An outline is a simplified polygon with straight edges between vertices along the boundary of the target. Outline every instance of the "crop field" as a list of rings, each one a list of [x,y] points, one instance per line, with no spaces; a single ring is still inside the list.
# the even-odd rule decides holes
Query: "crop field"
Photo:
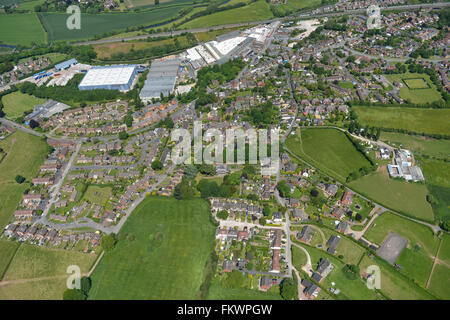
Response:
[[[207,27],[225,24],[242,23],[254,21],[264,20],[273,18],[273,15],[267,2],[262,0],[260,0],[246,6],[214,13],[210,15],[200,17],[190,21],[180,26],[180,28],[187,28],[185,29]]]
[[[33,42],[38,44],[42,44],[46,42],[46,35],[44,30],[40,24],[38,17],[35,13],[25,14],[0,14],[0,43],[15,45],[24,45],[29,46]]]
[[[155,0],[129,0],[130,4],[131,2],[131,7],[146,7],[144,8],[156,6],[155,5]],[[160,6],[163,5],[177,5],[189,3],[193,3],[193,0],[159,0]]]
[[[442,139],[437,139],[421,136],[417,136],[399,133],[390,132],[386,132],[382,131],[381,133],[380,140],[384,141],[391,145],[411,150],[413,153],[417,153],[436,157],[445,158],[450,157],[450,140]]]
[[[38,98],[33,96],[16,91],[16,92],[11,93],[2,97],[2,102],[4,106],[4,112],[8,118],[15,119],[22,116],[25,111],[33,110],[33,106],[43,103],[45,99]]]
[[[415,108],[395,107],[355,106],[353,107],[357,114],[360,122],[362,126],[368,125],[376,127],[397,129],[401,129],[419,133],[450,135],[450,127],[448,124],[448,120],[450,117],[450,109],[429,109]]]
[[[10,219],[16,207],[21,200],[24,192],[28,187],[26,183],[21,184],[17,184],[14,177],[19,174],[29,180],[33,178],[38,174],[40,165],[44,162],[47,154],[47,144],[38,137],[24,133],[20,131],[17,131],[4,140],[0,141],[0,146],[7,154],[0,164],[0,230],[3,230]]]
[[[93,286],[90,292],[90,299],[194,299],[200,287],[204,274],[205,264],[214,247],[214,239],[215,227],[210,223],[208,202],[200,199],[181,201],[170,198],[151,197],[144,200],[132,214],[120,231],[119,235],[132,235],[136,238],[132,241],[126,238],[118,242],[113,250],[106,253],[92,275]]]
[[[67,29],[66,24],[67,14],[53,13],[39,13],[41,20],[48,35],[48,40],[51,41],[65,40],[86,39],[112,31],[124,30],[128,27],[146,25],[150,25],[167,20],[176,16],[183,7],[166,7],[140,13],[127,13],[81,14],[81,29],[77,30],[71,30]]]
[[[344,181],[350,173],[364,166],[370,166],[369,162],[353,145],[346,135],[340,131],[335,129],[302,129],[297,135],[289,137],[286,141],[286,146],[293,152],[300,157],[304,157],[306,161],[310,162],[339,180]]]
[[[442,99],[441,94],[439,93],[427,74],[409,73],[403,74],[395,74],[385,75],[388,80],[392,81],[398,81],[404,85],[400,88],[400,97],[413,103],[418,104],[424,104],[429,102],[438,101]]]

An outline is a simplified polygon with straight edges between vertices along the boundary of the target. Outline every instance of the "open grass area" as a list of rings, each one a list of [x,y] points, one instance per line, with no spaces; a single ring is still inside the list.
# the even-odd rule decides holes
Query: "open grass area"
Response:
[[[67,289],[66,284],[67,276],[52,279],[48,279],[36,281],[22,282],[17,282],[9,283],[3,286],[0,286],[0,300],[61,300],[64,292]]]
[[[307,257],[305,253],[302,250],[295,246],[293,246],[291,247],[292,253],[292,263],[294,267],[298,270],[301,270],[303,266],[307,263]]]
[[[380,136],[380,140],[387,142],[389,144],[411,150],[415,153],[420,153],[420,154],[438,157],[450,157],[450,140],[442,139],[435,139],[427,137],[421,136],[417,136],[399,133],[389,132],[385,132],[383,131]]]
[[[94,272],[92,276],[93,285],[89,299],[194,299],[203,280],[205,265],[207,259],[214,248],[214,240],[215,228],[210,221],[209,204],[204,200],[197,199],[186,201],[180,201],[173,198],[157,197],[149,197],[142,202],[126,222],[119,234],[135,235],[135,241],[130,241],[126,239],[120,240],[112,251],[106,253]]]
[[[39,173],[39,167],[45,160],[47,153],[47,144],[38,137],[24,133],[20,131],[17,131],[4,140],[0,141],[0,146],[7,154],[0,164],[0,230],[3,230],[6,225],[9,221],[16,207],[21,200],[24,192],[28,187],[28,183],[17,184],[14,179],[17,174],[21,175],[30,181]]]
[[[67,15],[58,13],[39,13],[44,27],[48,34],[48,40],[51,41],[65,40],[86,39],[112,31],[120,31],[132,26],[152,25],[164,21],[168,20],[176,16],[183,7],[180,6],[176,7],[167,7],[139,13],[131,13],[125,12],[121,13],[81,14],[81,29],[70,30],[66,28],[66,23]]]
[[[387,79],[392,82],[397,81],[403,85],[400,89],[400,97],[412,103],[419,104],[424,104],[430,102],[437,101],[442,99],[441,94],[439,93],[427,74],[409,73],[403,74],[393,74],[385,75]]]
[[[412,279],[421,285],[421,286],[425,287],[427,281],[431,271],[433,263],[433,259],[419,246],[415,246],[408,245],[408,247],[404,248],[402,252],[397,259],[395,263],[402,267],[401,272],[407,275],[411,279]]]
[[[381,292],[390,298],[396,300],[428,300],[435,299],[435,297],[431,295],[424,289],[417,285],[400,273],[386,262],[376,257],[372,259],[365,255],[359,265],[361,270],[367,270],[367,267],[374,265],[379,266],[381,273]]]
[[[450,162],[428,158],[416,157],[423,172],[426,182],[430,184],[450,188]]]
[[[450,298],[450,279],[449,275],[450,269],[446,266],[441,264],[437,264],[434,269],[430,284],[428,289],[437,296],[442,299],[449,300]]]
[[[442,241],[438,256],[438,259],[450,265],[450,235],[448,234],[443,234],[442,237]]]
[[[15,45],[24,45],[28,46],[32,43],[42,44],[46,42],[46,35],[35,13],[29,13],[25,14],[2,14],[0,20],[0,43]]]
[[[430,109],[416,108],[396,107],[354,106],[353,108],[357,113],[359,121],[363,127],[366,125],[383,128],[400,129],[418,133],[450,135],[450,127],[448,124],[448,120],[450,117],[450,109]]]
[[[409,240],[409,244],[412,249],[416,243],[429,255],[435,255],[439,241],[437,237],[434,236],[432,230],[425,226],[415,222],[388,212],[385,212],[374,221],[366,232],[364,237],[368,240],[379,245],[380,246],[391,230],[392,231]]]
[[[270,9],[269,5],[265,0],[260,0],[245,6],[241,7],[211,14],[212,15],[203,16],[190,21],[180,26],[180,28],[184,28],[188,29],[195,28],[201,28],[225,24],[242,23],[254,21],[264,20],[273,18],[273,14]]]
[[[95,261],[97,256],[92,254],[88,254],[67,250],[53,249],[26,244],[22,244],[18,250],[7,271],[4,277],[4,280],[8,280],[27,279],[45,277],[62,276],[67,275],[67,267],[73,265],[77,265],[81,268],[81,273],[87,273]]]
[[[235,288],[227,288],[223,287],[218,279],[213,279],[209,291],[207,298],[209,300],[281,300],[281,296],[276,292],[272,292],[273,290],[266,292],[258,291],[257,289]]]
[[[380,167],[377,171],[352,182],[349,184],[353,189],[390,208],[420,219],[433,222],[434,218],[431,205],[426,201],[426,197],[429,192],[424,184],[395,180],[390,178],[385,167]]]
[[[335,129],[303,129],[297,131],[297,135],[291,135],[285,142],[286,146],[294,153],[327,173],[341,181],[345,181],[348,175],[352,172],[362,167],[370,165],[369,161],[358,151],[344,133]]]
[[[4,105],[4,112],[8,118],[15,119],[23,115],[24,112],[32,110],[35,105],[43,103],[45,99],[38,98],[30,95],[21,93],[19,90],[15,92],[11,93],[2,97],[2,102]]]
[[[437,221],[446,220],[450,220],[450,188],[428,184],[427,187],[430,192],[433,196],[437,203],[433,203],[432,206],[435,217]]]
[[[112,190],[112,187],[108,186],[89,185],[83,197],[82,201],[86,200],[90,202],[100,206],[104,206],[109,199],[110,199]]]
[[[13,241],[1,240],[0,241],[0,280],[1,280],[7,268],[17,249],[19,245],[19,243]]]

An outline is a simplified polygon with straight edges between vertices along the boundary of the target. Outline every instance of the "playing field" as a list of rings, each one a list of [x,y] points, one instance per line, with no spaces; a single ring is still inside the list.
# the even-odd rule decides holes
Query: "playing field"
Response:
[[[7,152],[7,155],[0,164],[0,230],[3,230],[5,226],[9,221],[16,207],[21,200],[24,192],[28,187],[27,183],[19,184],[14,181],[15,176],[19,174],[30,180],[38,174],[40,165],[44,162],[47,152],[47,144],[38,137],[24,133],[20,131],[17,131],[4,140],[0,142],[0,148]]]
[[[214,246],[215,227],[211,224],[209,216],[209,206],[206,201],[198,199],[186,201],[178,201],[173,198],[151,197],[144,200],[132,214],[120,231],[123,235],[132,235],[136,238],[133,242],[126,239],[120,240],[114,249],[105,255],[92,276],[93,285],[89,298],[96,299],[194,299],[203,280],[205,264]]]
[[[44,102],[45,99],[38,98],[33,96],[16,91],[16,92],[11,93],[2,97],[2,102],[4,106],[4,112],[8,118],[15,119],[23,115],[24,112],[33,110],[33,107]]]
[[[348,175],[352,172],[364,166],[370,166],[369,162],[353,145],[344,133],[335,129],[303,129],[296,135],[290,135],[285,144],[293,152],[315,166],[342,181],[345,181]]]
[[[48,34],[48,41],[83,39],[91,38],[97,35],[101,35],[111,31],[117,31],[126,29],[128,27],[135,26],[150,25],[167,20],[176,16],[183,7],[178,5],[177,7],[169,7],[138,13],[82,14],[81,17],[81,29],[77,29],[71,30],[67,29],[66,24],[67,14],[53,13],[39,13],[44,26]]]
[[[428,191],[425,185],[396,180],[389,178],[386,167],[382,166],[375,172],[353,181],[349,184],[355,191],[359,192],[384,205],[391,208],[421,219],[432,222],[434,219],[432,209],[426,198]]]
[[[442,139],[435,139],[427,137],[421,136],[417,136],[399,133],[390,132],[386,132],[382,131],[381,133],[380,140],[384,141],[391,145],[400,147],[408,149],[416,153],[443,158],[444,157],[450,157],[450,140]]]
[[[357,114],[362,127],[366,125],[371,126],[385,128],[400,129],[407,130],[411,132],[431,134],[435,134],[450,135],[450,127],[448,124],[448,120],[450,117],[450,109],[428,109],[416,108],[394,107],[355,106],[353,107]]]
[[[0,43],[16,45],[25,45],[29,46],[33,42],[40,44],[45,43],[46,39],[45,33],[35,13],[25,14],[1,14],[0,23]]]
[[[419,104],[424,104],[430,102],[437,101],[442,99],[441,94],[439,93],[427,74],[409,73],[403,74],[395,74],[385,75],[391,82],[396,81],[400,82],[403,85],[400,89],[400,97],[412,103]]]
[[[200,17],[190,21],[180,26],[180,28],[184,28],[188,29],[195,28],[201,28],[225,24],[241,23],[254,21],[265,20],[273,18],[273,15],[267,2],[263,0],[259,0],[246,6],[215,13],[205,16]]]

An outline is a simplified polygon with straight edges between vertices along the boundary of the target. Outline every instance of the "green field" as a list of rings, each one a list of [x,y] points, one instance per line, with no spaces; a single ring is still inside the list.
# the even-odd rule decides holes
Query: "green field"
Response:
[[[292,253],[292,262],[293,266],[297,269],[297,271],[302,269],[302,268],[307,262],[307,257],[305,253],[302,250],[295,246],[293,246],[291,247]]]
[[[254,21],[265,20],[273,18],[273,15],[267,2],[263,0],[259,0],[246,6],[238,8],[227,10],[220,12],[214,13],[210,15],[200,17],[190,21],[180,26],[181,29],[201,28],[225,24],[242,23]]]
[[[396,107],[354,106],[353,108],[357,113],[359,121],[362,126],[366,125],[383,128],[407,130],[411,132],[430,134],[450,135],[450,127],[448,124],[448,120],[450,117],[450,109],[428,109],[416,108]]]
[[[2,280],[3,275],[5,272],[18,247],[19,243],[11,241],[4,240],[0,240],[0,280]]]
[[[403,74],[395,74],[385,75],[388,80],[392,81],[398,81],[404,85],[400,88],[400,97],[412,103],[419,104],[424,104],[429,102],[438,101],[442,99],[441,94],[439,93],[427,74],[409,73]]]
[[[318,168],[344,182],[348,175],[352,172],[364,166],[370,166],[369,162],[353,145],[344,133],[335,129],[303,129],[294,136],[290,135],[285,144],[292,152],[310,162]]]
[[[437,157],[443,157],[447,158],[450,157],[450,140],[442,139],[435,139],[427,137],[421,136],[417,136],[399,133],[381,131],[380,140],[387,142],[389,144],[411,150],[415,153]]]
[[[209,291],[207,298],[209,300],[280,300],[281,296],[277,293],[270,290],[267,292],[258,291],[257,289],[235,288],[227,288],[223,287],[218,279],[213,279]]]
[[[427,184],[428,189],[438,203],[432,204],[433,211],[437,221],[450,219],[450,188],[445,188],[445,187]]]
[[[194,299],[200,287],[204,275],[205,263],[213,249],[215,228],[210,221],[209,205],[206,201],[198,199],[186,201],[179,201],[172,198],[149,197],[134,211],[121,230],[119,234],[131,234],[135,236],[135,241],[130,241],[126,239],[120,240],[113,250],[105,254],[92,276],[93,285],[89,299]]]
[[[446,266],[441,264],[437,264],[434,269],[434,270],[429,287],[430,291],[435,294],[439,297],[446,300],[450,299],[450,285],[449,268]]]
[[[37,5],[41,5],[41,4],[45,3],[45,0],[34,0],[30,1],[25,1],[20,3],[19,5],[19,9],[22,10],[27,10],[34,11],[34,7]],[[18,2],[17,0],[16,2]]]
[[[431,271],[433,263],[433,260],[420,246],[416,247],[408,245],[401,253],[397,259],[396,259],[395,263],[401,266],[402,268],[401,272],[418,283],[422,286],[425,287],[427,281]]]
[[[48,40],[51,41],[65,40],[86,39],[112,31],[119,31],[134,26],[150,25],[167,20],[176,16],[183,7],[167,7],[165,8],[157,9],[140,13],[114,13],[92,14],[81,14],[81,29],[77,29],[71,30],[67,29],[66,24],[67,14],[53,13],[39,13],[41,20],[48,35]]]
[[[428,192],[426,185],[415,183],[396,180],[389,178],[386,167],[381,167],[378,171],[365,176],[349,184],[353,189],[390,208],[423,220],[433,222],[434,218],[431,206],[426,200]]]
[[[40,44],[45,43],[46,39],[45,33],[35,13],[28,14],[2,14],[0,20],[0,43],[16,45],[29,45],[33,42]]]
[[[61,300],[64,292],[67,288],[66,283],[67,276],[65,276],[52,279],[48,279],[35,281],[23,282],[13,282],[0,287],[0,300]]]
[[[426,182],[430,184],[450,188],[450,162],[428,158],[417,157],[423,172]]]
[[[38,98],[30,95],[21,93],[19,90],[15,92],[11,93],[2,97],[2,102],[4,106],[4,112],[8,118],[15,119],[22,116],[25,111],[31,111],[35,105],[43,103],[45,99]]]
[[[46,158],[47,152],[47,144],[38,137],[17,131],[6,139],[0,142],[0,147],[6,151],[7,155],[0,164],[0,230],[2,230],[11,218],[12,214],[22,198],[23,193],[28,187],[27,183],[17,184],[14,179],[18,173],[31,181],[39,172],[39,168]]]
[[[82,201],[86,200],[92,203],[102,206],[104,206],[106,202],[110,199],[112,190],[112,187],[108,186],[89,185],[83,197]]]

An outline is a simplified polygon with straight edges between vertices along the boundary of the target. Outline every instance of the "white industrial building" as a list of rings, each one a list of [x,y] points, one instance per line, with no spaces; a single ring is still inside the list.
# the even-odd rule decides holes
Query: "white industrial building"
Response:
[[[112,66],[98,66],[90,68],[84,77],[79,85],[79,90],[84,90],[103,89],[127,91],[131,89],[133,81],[137,73],[137,65],[114,65]]]

